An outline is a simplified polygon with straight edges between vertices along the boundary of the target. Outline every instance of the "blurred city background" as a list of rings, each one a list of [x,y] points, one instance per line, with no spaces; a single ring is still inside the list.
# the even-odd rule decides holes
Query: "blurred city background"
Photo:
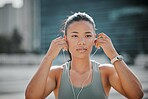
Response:
[[[25,88],[38,68],[41,61],[49,47],[52,40],[59,36],[63,35],[61,32],[62,25],[65,19],[74,12],[86,12],[94,18],[96,25],[97,33],[104,32],[111,38],[114,45],[118,52],[124,56],[124,59],[134,73],[135,73],[142,84],[144,92],[145,93],[143,99],[148,99],[148,2],[145,0],[0,0],[0,99],[23,99],[24,97]],[[93,59],[101,63],[110,63],[108,59],[101,49],[94,55]],[[109,99],[126,99],[118,93],[112,89],[110,94]],[[63,55],[61,52],[52,65],[59,65],[65,62],[63,59]],[[46,99],[54,99],[53,93]],[[95,50],[94,47],[92,54]],[[66,58],[68,59],[68,55]]]

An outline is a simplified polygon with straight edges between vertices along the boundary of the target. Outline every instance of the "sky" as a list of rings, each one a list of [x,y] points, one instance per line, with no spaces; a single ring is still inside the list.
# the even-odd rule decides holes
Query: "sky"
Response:
[[[0,7],[3,7],[7,4],[12,4],[12,7],[16,8],[20,8],[23,7],[23,0],[0,0]]]

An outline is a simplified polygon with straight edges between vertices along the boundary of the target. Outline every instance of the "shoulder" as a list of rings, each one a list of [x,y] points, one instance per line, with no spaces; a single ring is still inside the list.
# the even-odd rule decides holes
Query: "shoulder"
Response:
[[[101,73],[102,74],[107,75],[109,75],[116,72],[115,71],[114,65],[110,64],[100,64],[98,67]]]
[[[51,66],[49,73],[49,74],[57,76],[61,75],[65,67],[68,63],[67,61],[66,63],[65,63],[61,65],[55,65]]]
[[[111,64],[99,64],[98,68],[101,69],[108,69],[113,68],[115,67]]]
[[[115,67],[111,64],[107,63],[102,64],[97,62],[97,61],[92,60],[92,62],[97,64],[99,69],[104,69],[102,70],[106,69],[110,69]]]
[[[54,66],[55,65],[51,66],[50,70],[52,71],[55,70],[60,70],[64,68],[64,66],[62,65],[60,66],[56,65]]]
[[[61,65],[52,65],[50,69],[50,71],[60,71],[64,69],[64,67],[69,63],[67,62]]]
[[[98,65],[97,69],[98,68],[100,72],[106,72],[107,73],[113,70],[114,70],[114,65],[107,63],[102,64],[97,62],[97,61],[92,60],[92,62],[96,63]]]
[[[49,77],[54,79],[56,80],[60,79],[59,78],[62,74],[64,67],[64,65],[59,66],[55,65],[56,66],[51,66],[49,73]]]
[[[115,71],[114,65],[110,64],[101,64],[98,66],[100,73],[103,83],[104,84],[108,86],[110,84],[109,80],[111,76],[112,77],[117,74],[116,69]]]
[[[55,73],[62,72],[64,68],[64,65],[59,66],[57,65],[53,65],[52,67],[51,65],[50,71],[51,73]]]

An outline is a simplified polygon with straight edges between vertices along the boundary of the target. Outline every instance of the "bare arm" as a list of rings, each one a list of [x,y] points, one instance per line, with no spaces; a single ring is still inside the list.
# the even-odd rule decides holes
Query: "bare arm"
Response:
[[[121,87],[122,87],[125,93],[125,96],[129,99],[141,99],[143,96],[142,87],[139,81],[135,75],[133,74],[124,61],[116,61],[114,64],[115,70],[119,78],[118,78],[121,84],[120,88]],[[120,87],[118,86],[114,83],[112,82],[114,81],[116,82],[115,78],[116,79],[115,75],[114,77],[113,75],[110,79],[110,81],[111,85],[115,88]]]
[[[114,64],[114,68],[112,68],[112,69],[109,73],[109,81],[112,87],[113,87],[119,92],[125,96],[130,99],[140,99],[144,96],[143,95],[142,87],[139,81],[136,77],[130,70],[124,61],[116,61]],[[98,36],[97,43],[97,47],[102,47],[102,48],[105,53],[109,58],[110,59],[112,59],[118,55],[118,54],[115,49],[110,39],[106,34],[102,33],[101,32]]]
[[[39,69],[38,70],[32,79],[27,87],[25,95],[26,95],[26,99],[41,99],[42,96],[44,92],[45,87],[49,72],[52,62],[53,61],[49,59],[45,56],[41,64],[40,65]],[[55,85],[55,81],[53,81],[52,80],[51,85],[53,85],[51,89],[54,89]],[[49,79],[51,79],[50,77]]]
[[[42,99],[44,97],[44,93],[47,93],[46,91],[48,91],[48,94],[49,93],[53,91],[55,89],[56,85],[55,74],[50,71],[50,67],[51,67],[53,61],[59,53],[61,49],[65,47],[66,45],[66,43],[64,39],[60,37],[53,40],[47,53],[43,59],[43,60],[40,65],[39,68],[34,76],[28,85],[26,90],[25,97],[26,95],[26,99]],[[47,83],[50,84],[48,88],[48,90],[47,90],[46,89],[46,85]]]

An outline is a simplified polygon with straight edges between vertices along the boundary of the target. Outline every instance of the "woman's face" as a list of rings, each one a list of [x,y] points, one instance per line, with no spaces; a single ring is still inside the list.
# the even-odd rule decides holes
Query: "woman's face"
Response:
[[[80,58],[84,58],[89,57],[90,54],[92,50],[93,44],[94,46],[95,35],[95,31],[92,24],[90,22],[86,21],[77,21],[72,23],[68,26],[67,31],[67,35],[66,37],[69,48],[69,50],[71,54],[72,58],[75,57]]]

